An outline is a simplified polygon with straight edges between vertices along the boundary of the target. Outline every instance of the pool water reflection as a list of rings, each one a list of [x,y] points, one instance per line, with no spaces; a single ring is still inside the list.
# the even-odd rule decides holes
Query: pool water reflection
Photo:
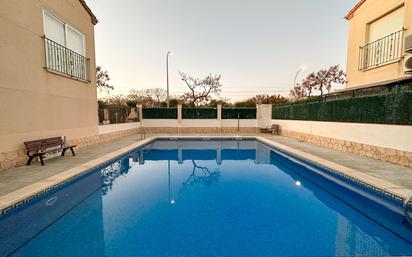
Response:
[[[402,225],[402,217],[310,172],[303,167],[278,154],[268,147],[254,140],[166,141],[161,140],[136,151],[33,203],[1,218],[0,229],[1,254],[17,256],[359,256],[412,255],[412,245],[402,238],[411,235],[410,229]],[[393,227],[398,236],[348,205],[354,206],[364,213],[380,213],[374,219]]]

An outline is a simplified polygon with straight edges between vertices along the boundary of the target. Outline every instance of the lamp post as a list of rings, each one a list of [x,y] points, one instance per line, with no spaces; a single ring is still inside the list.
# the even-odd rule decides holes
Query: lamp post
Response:
[[[293,87],[297,86],[296,85],[296,80],[299,73],[307,68],[307,66],[305,65],[301,65],[294,78],[294,82]]]
[[[166,65],[167,81],[167,108],[169,108],[169,69],[168,65],[169,59],[169,55],[172,55],[173,53],[169,51],[167,52],[166,61]]]

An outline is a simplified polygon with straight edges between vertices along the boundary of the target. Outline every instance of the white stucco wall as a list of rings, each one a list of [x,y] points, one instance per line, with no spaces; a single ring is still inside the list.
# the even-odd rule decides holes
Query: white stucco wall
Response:
[[[217,119],[183,119],[182,122],[182,127],[188,127],[186,128],[195,127],[202,127],[206,128],[211,127],[219,127],[219,124]]]
[[[177,119],[143,119],[142,123],[142,127],[152,127],[169,128],[175,128],[178,126]]]
[[[221,126],[224,127],[230,127],[232,128],[235,127],[235,129],[238,125],[238,120],[236,119],[222,119],[221,122]],[[256,119],[243,119],[239,120],[239,126],[242,127],[256,127],[257,123],[256,124]]]
[[[299,132],[344,140],[377,146],[412,152],[412,126],[402,125],[373,124],[359,123],[329,122],[292,120],[272,120],[272,124],[279,124],[282,129]]]
[[[132,123],[127,123],[115,124],[99,125],[98,129],[98,133],[100,134],[104,134],[114,132],[131,129],[140,127],[140,123],[138,122],[134,122]]]
[[[272,120],[272,124],[279,124],[282,129],[315,135],[366,144],[412,152],[412,126],[400,125],[375,124],[357,123],[331,122],[312,121],[290,120]],[[219,127],[237,127],[237,119],[225,119],[220,122],[216,119],[187,119],[182,121],[182,127],[188,128],[193,127],[204,127],[208,128]],[[149,127],[178,128],[178,123],[177,119],[145,119],[142,123],[142,127],[151,128]],[[131,129],[141,127],[139,122],[132,123],[102,125],[98,127],[99,134],[103,134],[113,132]],[[240,120],[240,128],[248,128],[257,126],[257,121],[253,119]]]

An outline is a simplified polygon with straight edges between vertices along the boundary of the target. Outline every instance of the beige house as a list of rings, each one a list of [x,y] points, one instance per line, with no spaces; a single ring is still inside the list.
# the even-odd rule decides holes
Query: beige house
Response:
[[[0,170],[12,166],[24,164],[25,158],[23,142],[53,136],[66,136],[71,140],[98,134],[97,107],[97,99],[95,77],[95,59],[94,26],[97,22],[96,18],[83,0],[0,0],[0,54],[1,58],[0,67]]]
[[[364,86],[382,82],[402,79],[411,75],[405,67],[405,60],[412,55],[412,53],[407,53],[404,48],[412,48],[412,36],[408,40],[408,35],[412,35],[412,0],[361,0],[345,17],[349,22],[349,33],[347,67],[347,88],[353,87]]]

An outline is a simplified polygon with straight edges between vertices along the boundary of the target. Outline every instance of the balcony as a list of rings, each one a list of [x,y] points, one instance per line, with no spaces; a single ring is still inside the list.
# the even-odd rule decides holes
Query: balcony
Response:
[[[87,58],[61,45],[46,37],[44,37],[45,42],[46,58],[46,66],[45,68],[54,72],[62,74],[70,77],[76,79],[90,82],[90,60]]]
[[[377,40],[360,47],[359,58],[359,70],[364,70],[379,66],[400,60],[402,56],[403,35],[404,29],[402,29]]]

